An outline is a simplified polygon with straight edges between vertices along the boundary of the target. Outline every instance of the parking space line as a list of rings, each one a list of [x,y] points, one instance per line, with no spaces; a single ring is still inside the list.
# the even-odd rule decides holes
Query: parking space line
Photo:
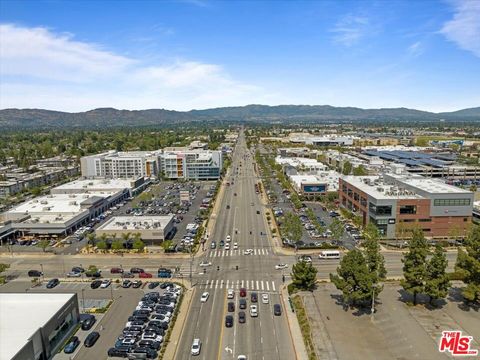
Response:
[[[272,282],[272,290],[275,291],[276,291],[275,284],[273,280]]]

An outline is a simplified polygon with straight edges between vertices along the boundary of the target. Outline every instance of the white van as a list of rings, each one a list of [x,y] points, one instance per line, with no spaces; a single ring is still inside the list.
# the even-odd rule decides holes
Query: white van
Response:
[[[340,259],[340,252],[337,250],[326,250],[320,252],[319,257],[321,259]]]

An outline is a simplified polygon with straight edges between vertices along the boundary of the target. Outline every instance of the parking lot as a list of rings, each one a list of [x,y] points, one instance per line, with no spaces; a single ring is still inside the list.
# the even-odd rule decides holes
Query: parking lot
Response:
[[[160,340],[159,335],[170,327],[171,319],[166,320],[164,316],[159,316],[164,312],[158,305],[162,305],[160,300],[171,299],[158,296],[158,304],[149,314],[148,319],[143,325],[142,332],[135,334],[129,334],[128,330],[123,334],[129,318],[133,313],[141,300],[149,293],[157,293],[162,296],[167,292],[174,292],[165,287],[166,282],[158,282],[154,288],[150,288],[146,283],[137,289],[132,286],[124,288],[122,284],[113,282],[106,288],[91,289],[90,282],[80,283],[62,283],[51,289],[47,289],[45,284],[32,288],[30,282],[24,281],[17,281],[8,283],[2,287],[2,292],[45,292],[68,293],[77,293],[80,311],[84,312],[85,308],[101,307],[113,300],[112,304],[105,314],[95,314],[96,320],[92,327],[87,330],[80,329],[73,335],[79,337],[80,343],[71,354],[66,354],[62,351],[55,356],[55,360],[72,359],[86,360],[97,359],[103,359],[107,357],[107,351],[115,346],[120,347],[119,336],[134,338],[137,340],[127,348],[132,352],[139,347],[146,347],[147,342],[140,343],[142,337],[148,328],[153,331],[158,331],[153,339]],[[95,331],[101,335],[92,347],[85,347],[83,343],[88,334]],[[171,309],[171,314],[176,309],[176,305],[171,305],[171,300],[166,307]],[[162,339],[159,344],[152,344],[152,347],[161,347]],[[181,291],[176,289],[177,301]],[[154,322],[167,323],[162,325]],[[175,284],[175,289],[181,288]],[[153,319],[158,315],[158,320]],[[157,324],[158,329],[153,327]],[[160,325],[165,329],[162,331]],[[144,336],[145,341],[148,336]],[[120,352],[126,349],[122,348]]]
[[[369,309],[345,309],[341,301],[341,294],[333,284],[320,284],[313,293],[301,293],[312,330],[312,336],[317,356],[323,359],[448,359],[447,355],[438,352],[438,343],[442,330],[461,330],[463,334],[473,336],[476,341],[472,344],[472,348],[479,349],[478,340],[480,336],[480,314],[472,308],[466,308],[458,294],[458,288],[453,287],[445,303],[435,310],[425,306],[410,307],[402,301],[404,294],[398,284],[386,284],[377,304],[375,315],[371,317]]]

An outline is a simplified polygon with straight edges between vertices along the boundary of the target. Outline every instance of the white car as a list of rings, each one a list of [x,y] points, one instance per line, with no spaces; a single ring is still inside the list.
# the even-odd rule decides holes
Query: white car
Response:
[[[247,360],[247,359],[246,355],[239,355],[237,358],[237,360]]]
[[[201,267],[207,267],[212,265],[211,262],[203,261],[198,265]]]
[[[67,277],[80,277],[83,275],[79,272],[72,272],[74,271],[67,273]]]
[[[262,303],[264,304],[268,304],[269,302],[269,295],[267,293],[263,293],[262,296]]]
[[[225,250],[230,250],[230,244],[228,243],[226,243],[224,247]]]
[[[232,299],[234,298],[234,294],[235,294],[233,289],[228,289],[227,292],[227,297],[228,299]]]
[[[281,269],[285,269],[288,268],[288,264],[282,264],[284,263],[276,265],[275,264],[275,269],[277,270]]]
[[[200,301],[203,303],[207,302],[207,301],[209,297],[209,293],[208,292],[204,292],[201,297]]]
[[[257,305],[250,305],[250,313],[251,317],[257,317],[258,315],[258,310]]]
[[[253,249],[247,249],[244,251],[244,255],[248,255],[253,254]]]
[[[238,243],[235,242],[233,245],[233,249],[235,250],[238,249]]]
[[[191,351],[191,355],[199,355],[201,350],[201,343],[200,339],[196,338],[197,339],[194,339],[192,344]]]
[[[231,241],[231,237],[232,236],[228,235],[226,237],[226,242],[230,242]]]
[[[152,340],[158,342],[162,342],[163,338],[161,335],[157,335],[156,333],[152,332],[144,332],[141,338],[143,340]]]
[[[112,281],[108,279],[104,279],[101,284],[100,287],[103,288],[108,288],[106,287],[110,286],[111,282]]]

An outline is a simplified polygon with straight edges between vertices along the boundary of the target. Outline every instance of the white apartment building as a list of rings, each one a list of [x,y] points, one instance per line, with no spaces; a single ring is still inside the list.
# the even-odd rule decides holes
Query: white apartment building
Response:
[[[177,149],[174,151],[164,151],[161,157],[161,170],[164,177],[168,179],[204,180],[214,180],[220,177],[223,164],[223,157],[221,151],[195,150]]]
[[[81,172],[83,177],[122,178],[154,177],[158,175],[160,164],[160,157],[161,151],[152,151],[154,152],[144,151],[120,152],[113,150],[104,153],[82,157],[80,161],[81,163]]]

